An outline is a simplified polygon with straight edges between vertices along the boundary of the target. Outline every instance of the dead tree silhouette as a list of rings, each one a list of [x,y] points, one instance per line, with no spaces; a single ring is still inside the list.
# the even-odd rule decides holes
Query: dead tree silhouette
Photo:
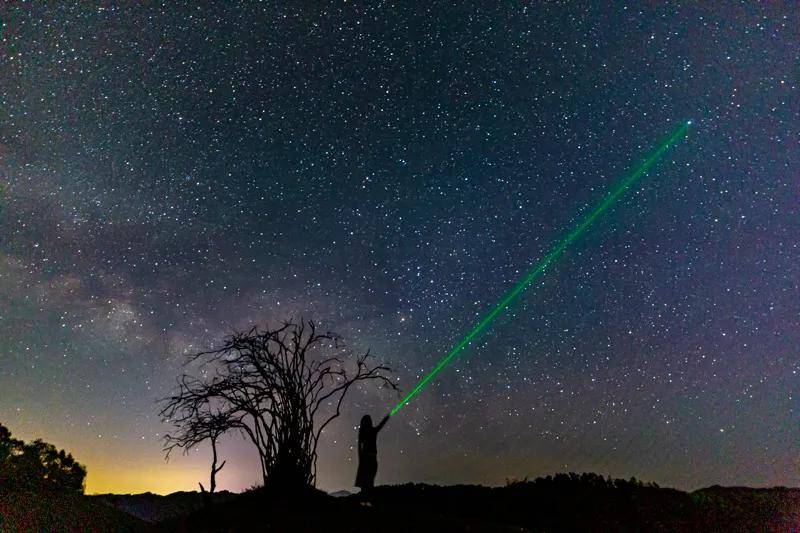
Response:
[[[236,427],[228,413],[221,411],[211,411],[212,407],[205,396],[196,394],[193,390],[183,397],[182,414],[189,417],[175,419],[181,423],[176,424],[177,431],[165,435],[165,450],[167,460],[174,449],[181,448],[185,455],[193,448],[207,440],[210,442],[212,453],[209,492],[213,494],[216,488],[216,476],[225,465],[226,460],[217,466],[218,461],[217,444],[218,440],[223,434]],[[202,483],[199,483],[201,492],[205,494],[206,490]]]
[[[162,420],[171,423],[177,430],[165,437],[167,453],[176,446],[185,450],[209,438],[215,448],[216,439],[224,433],[235,431],[246,437],[257,448],[264,485],[285,488],[301,488],[314,485],[316,477],[317,446],[324,429],[341,414],[342,403],[347,393],[355,383],[373,381],[396,391],[397,387],[389,379],[389,367],[371,363],[370,351],[355,355],[334,332],[319,333],[314,322],[301,319],[297,322],[290,320],[275,329],[253,327],[247,332],[236,332],[225,339],[220,347],[188,356],[187,364],[196,366],[201,378],[186,373],[181,376],[175,393],[163,399]],[[219,432],[208,432],[212,420]],[[212,481],[215,474],[212,464]]]

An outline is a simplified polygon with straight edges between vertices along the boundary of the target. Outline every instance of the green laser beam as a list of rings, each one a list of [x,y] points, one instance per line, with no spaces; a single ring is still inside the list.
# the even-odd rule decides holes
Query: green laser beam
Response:
[[[657,147],[643,163],[626,178],[592,211],[585,217],[581,223],[561,240],[537,265],[509,291],[493,309],[456,345],[438,363],[390,412],[391,417],[402,408],[414,397],[479,334],[518,296],[537,278],[563,253],[565,249],[586,231],[588,227],[628,189],[647,172],[668,149],[677,141],[684,136],[692,122],[688,121],[681,124],[661,145]]]

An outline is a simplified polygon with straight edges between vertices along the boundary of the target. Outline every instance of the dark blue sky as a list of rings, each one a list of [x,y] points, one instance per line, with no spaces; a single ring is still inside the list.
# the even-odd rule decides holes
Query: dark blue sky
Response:
[[[200,6],[169,2],[131,8],[39,5],[9,1],[0,8],[0,177],[3,181],[0,252],[0,421],[25,438],[39,436],[69,449],[89,467],[88,491],[191,489],[206,472],[206,449],[164,467],[155,399],[166,394],[180,369],[181,353],[202,348],[236,327],[304,314],[391,363],[406,392],[595,203],[681,121],[694,120],[689,135],[478,342],[396,418],[381,436],[379,482],[489,483],[571,469],[638,478],[683,488],[714,484],[797,485],[800,318],[800,100],[798,96],[800,17],[792,3],[758,6],[745,2],[703,7],[693,3],[582,5],[511,3],[325,3],[227,2]],[[365,411],[378,415],[397,400],[372,389],[357,391],[323,445],[318,472],[322,488],[350,488],[354,474],[355,423]],[[227,488],[242,489],[258,479],[242,442],[225,444],[231,459],[219,482]]]

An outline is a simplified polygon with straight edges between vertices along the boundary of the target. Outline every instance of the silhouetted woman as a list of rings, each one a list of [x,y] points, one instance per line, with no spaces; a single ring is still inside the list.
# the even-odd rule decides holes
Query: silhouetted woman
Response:
[[[371,417],[368,415],[364,415],[361,420],[358,439],[358,455],[359,461],[355,485],[361,488],[361,492],[363,493],[373,488],[374,484],[374,480],[377,472],[377,435],[389,419],[388,413],[377,426],[373,426]]]

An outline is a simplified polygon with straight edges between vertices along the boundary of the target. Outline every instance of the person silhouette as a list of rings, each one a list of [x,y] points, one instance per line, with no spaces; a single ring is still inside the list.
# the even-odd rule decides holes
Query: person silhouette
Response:
[[[373,488],[375,478],[377,471],[377,435],[389,419],[388,413],[380,422],[377,426],[373,426],[371,417],[368,415],[364,415],[361,420],[358,437],[358,456],[359,462],[356,477],[355,485],[361,489],[361,493],[365,493]]]

